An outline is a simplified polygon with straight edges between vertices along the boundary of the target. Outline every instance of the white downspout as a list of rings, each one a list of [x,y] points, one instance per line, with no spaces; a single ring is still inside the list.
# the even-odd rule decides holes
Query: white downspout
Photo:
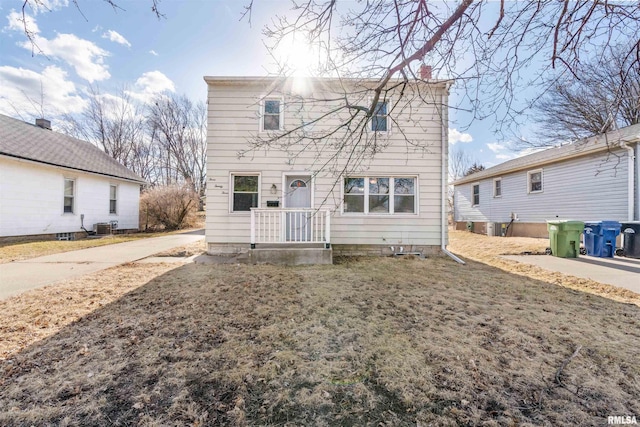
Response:
[[[448,116],[447,107],[445,101],[445,93],[441,91],[441,180],[442,184],[441,193],[441,251],[455,261],[461,264],[465,264],[465,262],[446,249],[445,241],[446,231],[448,226],[448,222],[446,205],[447,183],[448,185],[447,171],[445,165],[447,163],[445,154],[447,150],[448,141],[446,137],[448,125],[445,121]],[[446,82],[445,91],[449,91],[450,84]]]
[[[623,141],[619,142],[621,147],[627,150],[628,155],[627,159],[628,177],[628,204],[627,221],[634,221],[635,209],[635,175],[634,171],[635,167],[635,151],[633,147],[628,145]]]

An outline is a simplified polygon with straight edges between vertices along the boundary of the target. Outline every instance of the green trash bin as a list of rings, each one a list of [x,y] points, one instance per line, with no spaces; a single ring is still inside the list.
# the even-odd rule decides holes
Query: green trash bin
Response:
[[[580,221],[564,220],[548,220],[547,225],[550,241],[552,255],[564,258],[577,258],[580,250],[580,237],[584,229],[584,222]]]

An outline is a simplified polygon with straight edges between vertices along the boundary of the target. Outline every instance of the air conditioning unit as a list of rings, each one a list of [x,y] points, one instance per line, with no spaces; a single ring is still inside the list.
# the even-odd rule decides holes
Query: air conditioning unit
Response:
[[[98,223],[94,224],[94,231],[96,235],[108,235],[112,233],[111,224],[109,223]]]
[[[502,223],[498,222],[494,223],[493,222],[490,222],[486,223],[486,235],[489,236],[495,236],[500,237],[505,235],[506,227],[507,227],[507,223]]]
[[[489,236],[495,236],[495,226],[496,224],[491,222],[487,222],[486,225],[486,235]]]

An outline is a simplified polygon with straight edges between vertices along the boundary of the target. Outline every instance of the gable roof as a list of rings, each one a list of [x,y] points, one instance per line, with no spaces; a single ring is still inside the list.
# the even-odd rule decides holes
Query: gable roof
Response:
[[[133,181],[145,184],[144,180],[90,143],[0,114],[0,155],[56,166]]]
[[[456,180],[451,184],[458,185],[506,174],[525,169],[531,169],[571,158],[578,157],[618,147],[623,143],[638,143],[640,140],[640,124],[636,124],[618,130],[580,140],[573,143],[536,152],[532,154],[516,158]]]

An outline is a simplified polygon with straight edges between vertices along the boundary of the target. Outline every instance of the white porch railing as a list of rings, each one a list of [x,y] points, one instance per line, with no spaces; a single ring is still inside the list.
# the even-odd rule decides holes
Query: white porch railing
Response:
[[[255,248],[255,244],[268,243],[296,244],[305,243],[322,243],[329,247],[330,241],[330,210],[325,210],[293,208],[289,209],[257,208],[251,208],[251,247]]]

